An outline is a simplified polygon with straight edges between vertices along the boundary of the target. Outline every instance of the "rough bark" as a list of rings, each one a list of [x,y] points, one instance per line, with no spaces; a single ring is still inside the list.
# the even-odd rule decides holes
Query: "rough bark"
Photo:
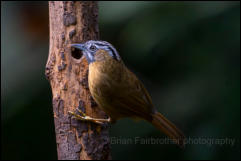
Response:
[[[81,52],[73,51],[70,46],[71,43],[80,43],[91,39],[95,40],[99,38],[98,21],[98,7],[97,2],[84,2],[62,1],[49,1],[50,42],[49,55],[45,71],[46,76],[50,82],[53,96],[53,108],[55,127],[58,159],[63,160],[94,159],[110,159],[110,145],[109,140],[108,127],[104,127],[89,122],[79,121],[72,118],[68,113],[68,111],[76,111],[76,107],[82,109],[87,115],[98,118],[106,118],[104,112],[99,109],[90,94],[88,87],[88,64]]]

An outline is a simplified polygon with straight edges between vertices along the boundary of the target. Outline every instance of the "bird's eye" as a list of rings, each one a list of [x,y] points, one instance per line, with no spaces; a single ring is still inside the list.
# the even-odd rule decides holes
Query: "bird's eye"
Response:
[[[93,51],[95,51],[97,49],[96,46],[92,45],[91,45],[89,49]]]

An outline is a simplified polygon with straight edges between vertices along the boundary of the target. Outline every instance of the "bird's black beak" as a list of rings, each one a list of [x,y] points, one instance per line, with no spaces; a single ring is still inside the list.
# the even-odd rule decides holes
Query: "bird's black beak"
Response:
[[[73,47],[82,51],[82,52],[86,58],[89,64],[94,61],[94,56],[90,53],[88,52],[85,46],[85,44],[78,43],[80,44],[71,44],[71,47]]]

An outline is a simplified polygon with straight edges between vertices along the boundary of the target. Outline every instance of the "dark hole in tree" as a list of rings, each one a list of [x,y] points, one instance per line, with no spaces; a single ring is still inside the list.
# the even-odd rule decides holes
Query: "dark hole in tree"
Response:
[[[71,49],[71,54],[73,58],[78,59],[80,59],[81,58],[83,54],[81,50],[74,48]]]

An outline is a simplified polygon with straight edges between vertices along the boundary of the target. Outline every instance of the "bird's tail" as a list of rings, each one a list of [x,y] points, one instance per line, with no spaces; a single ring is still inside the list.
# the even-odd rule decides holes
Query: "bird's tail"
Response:
[[[152,118],[152,123],[155,127],[159,129],[163,132],[169,137],[178,145],[182,148],[184,148],[185,145],[184,142],[185,137],[183,133],[172,123],[168,120],[161,114],[158,112],[157,112],[152,115],[153,119]]]

